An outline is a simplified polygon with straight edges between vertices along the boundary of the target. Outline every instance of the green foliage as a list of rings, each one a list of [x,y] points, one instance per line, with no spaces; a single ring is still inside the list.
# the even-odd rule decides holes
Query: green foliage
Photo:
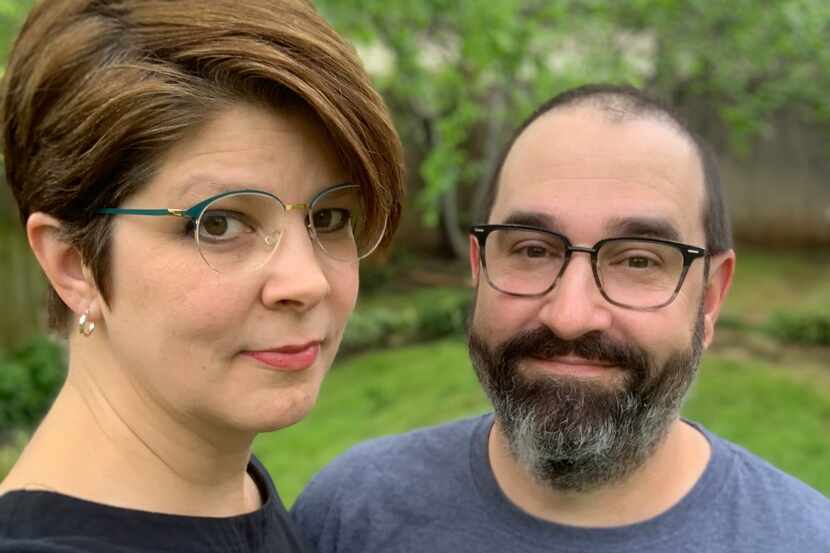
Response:
[[[24,447],[28,439],[28,434],[22,430],[16,430],[8,434],[0,444],[0,482],[4,479],[16,461]]]
[[[0,0],[0,59],[4,68],[12,42],[18,31],[20,26],[28,13],[33,3],[32,0]]]
[[[45,414],[63,382],[65,375],[65,355],[63,347],[45,337],[39,336],[34,338],[21,348],[4,355],[0,355],[0,429],[33,428]]]
[[[777,312],[770,319],[764,328],[767,333],[785,342],[804,345],[830,346],[830,312],[800,313]]]
[[[729,142],[739,151],[748,149],[752,138],[769,130],[773,116],[785,109],[807,121],[825,124],[830,120],[830,100],[826,93],[830,80],[830,55],[826,47],[830,29],[830,4],[822,0],[783,0],[771,3],[757,0],[741,0],[725,3],[696,0],[618,2],[618,17],[629,28],[653,33],[656,39],[656,70],[652,78],[652,85],[671,99],[683,103],[684,98],[693,97],[707,101],[713,114],[727,125]]]
[[[645,86],[682,107],[696,107],[699,131],[707,133],[720,128],[735,151],[747,151],[753,138],[770,130],[772,118],[782,110],[819,125],[830,123],[830,50],[826,47],[830,33],[830,4],[824,0],[804,0],[711,2],[704,0],[639,0],[619,2],[608,0],[421,0],[417,2],[381,2],[377,0],[317,0],[321,12],[364,50],[386,51],[387,65],[369,66],[393,111],[408,148],[425,154],[418,170],[426,185],[416,200],[429,224],[438,221],[438,201],[447,191],[479,187],[492,168],[495,155],[515,125],[543,100],[564,89],[585,82],[613,81]]]
[[[408,294],[377,294],[359,306],[351,318],[341,345],[341,351],[348,353],[370,349],[395,346],[460,334],[464,331],[467,314],[472,297],[471,292],[466,289],[435,288],[413,291]]]
[[[321,10],[337,27],[366,49],[379,48],[388,53],[391,59],[388,65],[375,71],[377,83],[395,112],[397,121],[408,146],[426,155],[418,170],[426,185],[417,201],[431,224],[437,221],[437,202],[444,194],[461,186],[477,184],[489,171],[494,156],[509,130],[544,98],[555,92],[584,79],[584,71],[575,63],[552,72],[550,65],[564,45],[575,36],[575,25],[587,26],[579,3],[567,0],[551,1],[503,0],[495,2],[429,0],[393,3],[352,0],[325,0],[317,2]],[[627,79],[637,77],[619,55],[602,46],[608,60],[597,72],[605,79]],[[592,28],[589,36],[597,36],[596,28]]]

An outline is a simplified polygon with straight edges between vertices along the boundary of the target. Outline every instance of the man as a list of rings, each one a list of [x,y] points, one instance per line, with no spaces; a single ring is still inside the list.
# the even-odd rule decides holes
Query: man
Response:
[[[679,417],[682,402],[694,378],[702,352],[711,344],[720,307],[732,281],[735,259],[716,166],[702,143],[665,106],[628,87],[586,86],[554,97],[529,118],[508,144],[492,184],[488,224],[473,227],[469,253],[477,293],[469,335],[470,352],[477,375],[494,407],[494,414],[358,445],[321,472],[301,496],[292,513],[320,552],[430,552],[809,552],[830,551],[830,500],[740,448]]]

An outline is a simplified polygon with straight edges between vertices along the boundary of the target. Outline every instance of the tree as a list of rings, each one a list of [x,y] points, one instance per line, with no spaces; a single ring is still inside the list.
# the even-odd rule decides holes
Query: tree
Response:
[[[468,241],[461,230],[462,222],[482,203],[484,186],[508,132],[544,98],[584,80],[581,64],[590,58],[597,79],[639,81],[643,80],[621,50],[608,51],[600,41],[575,45],[576,28],[592,21],[593,7],[574,0],[506,0],[486,2],[471,0],[420,0],[416,2],[362,2],[358,0],[331,0],[318,2],[322,12],[341,30],[366,49],[387,49],[391,62],[376,72],[377,82],[393,111],[408,148],[425,153],[418,169],[425,185],[416,200],[428,225],[441,222],[448,242],[457,256],[465,255]],[[607,35],[614,31],[608,24],[584,30],[594,35]],[[458,196],[470,199],[473,209],[459,210]]]
[[[460,257],[466,256],[466,239],[460,227],[470,213],[469,204],[479,204],[496,157],[510,130],[541,101],[568,87],[587,82],[612,81],[644,86],[682,108],[704,110],[693,121],[705,135],[715,127],[726,136],[724,147],[746,152],[755,137],[767,130],[773,115],[785,110],[807,120],[824,124],[830,119],[830,48],[830,4],[823,0],[737,0],[729,3],[704,0],[636,0],[625,2],[606,0],[419,0],[415,2],[385,2],[366,0],[318,0],[320,11],[365,52],[383,54],[388,59],[373,70],[377,83],[393,111],[407,148],[424,154],[417,168],[424,185],[415,201],[429,224],[441,223],[453,251]],[[470,200],[460,210],[458,198]]]

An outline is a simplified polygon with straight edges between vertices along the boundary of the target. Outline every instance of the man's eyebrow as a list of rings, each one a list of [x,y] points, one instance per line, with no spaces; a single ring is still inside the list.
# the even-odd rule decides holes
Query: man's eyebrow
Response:
[[[560,230],[556,217],[552,215],[538,212],[518,211],[509,214],[500,224],[506,224],[523,225],[547,230],[558,231]]]
[[[627,236],[646,237],[664,239],[674,241],[680,241],[681,236],[676,226],[666,219],[657,217],[621,217],[613,219],[606,225],[606,229],[611,236]]]
[[[674,241],[680,241],[681,235],[676,226],[667,219],[659,217],[634,216],[636,217],[617,217],[610,220],[605,226],[606,237],[625,236],[657,238]],[[509,214],[501,224],[512,224],[529,226],[561,233],[563,230],[556,216],[550,214],[530,211],[517,211]]]

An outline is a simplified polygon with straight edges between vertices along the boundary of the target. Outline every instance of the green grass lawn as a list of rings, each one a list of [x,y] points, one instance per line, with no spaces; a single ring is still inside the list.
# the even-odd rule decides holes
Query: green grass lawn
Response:
[[[259,437],[254,449],[272,472],[287,503],[291,504],[310,477],[335,456],[359,441],[483,412],[489,408],[470,367],[465,346],[461,340],[448,340],[356,356],[337,364],[325,383],[318,405],[308,418],[294,427]],[[826,468],[830,455],[830,387],[825,380],[818,386],[807,375],[749,360],[742,360],[710,353],[705,358],[700,377],[685,409],[685,415],[702,423],[715,432],[745,446],[830,496],[830,471]]]

